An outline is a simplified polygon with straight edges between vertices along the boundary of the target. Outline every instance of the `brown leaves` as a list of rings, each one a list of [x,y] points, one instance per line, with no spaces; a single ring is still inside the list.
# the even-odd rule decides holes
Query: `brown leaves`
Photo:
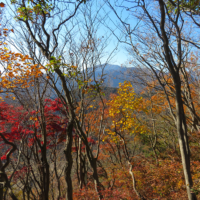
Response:
[[[0,4],[0,7],[5,7],[5,5],[2,1]]]

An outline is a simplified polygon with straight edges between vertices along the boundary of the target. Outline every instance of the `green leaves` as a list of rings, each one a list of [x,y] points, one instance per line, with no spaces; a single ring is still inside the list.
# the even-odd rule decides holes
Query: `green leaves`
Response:
[[[170,14],[172,12],[177,13],[178,11],[178,5],[180,9],[187,12],[191,12],[193,14],[197,14],[195,15],[199,14],[200,4],[200,0],[175,0],[171,1],[167,1],[167,6]]]
[[[11,0],[11,4],[15,4],[19,7],[17,9],[18,15],[17,19],[30,20],[33,22],[37,22],[35,21],[37,20],[39,15],[43,16],[49,13],[53,10],[53,8],[52,4],[49,4],[48,1],[32,1],[28,0],[28,5],[22,6],[18,3],[20,2],[16,0]]]

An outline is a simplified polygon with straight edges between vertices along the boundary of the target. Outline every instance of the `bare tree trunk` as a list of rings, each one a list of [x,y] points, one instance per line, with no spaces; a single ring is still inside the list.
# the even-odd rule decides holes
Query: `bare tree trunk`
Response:
[[[146,200],[138,191],[136,187],[136,183],[134,175],[132,170],[133,168],[132,164],[129,162],[128,161],[129,167],[129,172],[132,178],[133,188],[133,189],[138,197],[142,200]]]
[[[44,106],[42,96],[41,98],[39,83],[38,79],[36,79],[37,88],[37,92],[39,103],[39,107],[41,118],[40,124],[42,136],[42,140],[43,144],[41,146],[40,144],[41,152],[41,156],[42,154],[41,160],[41,164],[42,164],[41,168],[42,180],[42,188],[41,195],[40,199],[44,200],[48,200],[49,198],[49,188],[50,180],[49,165],[47,159],[47,139],[46,124],[46,120],[44,112]]]
[[[99,198],[99,199],[103,199],[103,195],[101,190],[103,187],[99,181],[98,176],[96,160],[97,160],[93,155],[92,150],[91,150],[89,145],[87,139],[86,135],[80,126],[79,122],[76,119],[76,117],[71,99],[70,92],[67,87],[64,76],[63,76],[61,71],[60,69],[55,67],[55,71],[58,75],[61,80],[63,89],[65,94],[65,99],[66,97],[67,104],[69,107],[69,111],[70,119],[71,117],[74,121],[76,128],[77,131],[79,135],[82,139],[82,140],[86,147],[86,151],[88,159],[93,170],[93,175],[95,186],[95,188],[98,194]]]
[[[1,181],[0,186],[0,200],[3,200],[3,184],[2,183],[3,181],[0,176],[0,183]]]
[[[169,46],[169,41],[165,31],[165,4],[163,0],[159,0],[160,11],[161,15],[160,27],[162,36],[164,50],[165,54],[165,58],[168,64],[169,70],[173,78],[176,94],[176,121],[178,137],[181,155],[183,168],[185,179],[185,181],[188,197],[189,200],[196,200],[196,196],[191,190],[193,185],[192,180],[190,168],[190,153],[188,140],[187,131],[187,127],[183,105],[183,102],[181,94],[181,87],[180,72],[182,55],[181,48],[181,44],[180,31],[178,27],[177,22],[175,23],[174,21],[177,32],[178,54],[178,58],[179,60],[177,66],[175,63],[171,52]]]
[[[127,148],[124,137],[120,134],[121,133],[116,132],[121,138],[123,141],[123,147],[125,156],[129,166],[129,173],[131,176],[133,185],[133,189],[138,197],[139,197],[140,200],[146,200],[139,192],[137,189],[136,184],[135,178],[132,170],[133,168],[133,164],[132,166],[131,161],[128,150],[127,149]]]
[[[102,191],[103,187],[99,180],[98,176],[97,167],[97,162],[96,158],[93,158],[93,159],[90,163],[93,170],[93,175],[95,187],[95,189],[99,197],[99,200],[102,200],[103,198],[103,196]]]
[[[185,116],[182,99],[181,96],[181,92],[180,88],[182,87],[178,86],[176,90],[176,102],[177,120],[177,128],[178,138],[180,149],[181,156],[184,174],[185,178],[185,182],[187,191],[188,197],[189,200],[195,200],[197,199],[195,194],[191,191],[191,189],[193,185],[190,168],[190,152],[188,140],[187,131],[187,127],[186,123]]]
[[[8,192],[11,198],[11,199],[16,200],[18,200],[16,196],[13,193],[11,189],[11,186],[6,173],[5,174],[5,169],[7,168],[10,163],[10,156],[14,153],[17,148],[15,144],[7,140],[3,134],[1,132],[0,135],[5,144],[11,145],[12,147],[6,155],[6,160],[5,164],[2,164],[1,160],[0,163],[0,180],[1,184],[0,186],[3,186],[0,189],[0,198],[2,198],[2,200],[3,200],[3,188],[6,186],[8,188]]]
[[[49,186],[50,182],[49,177],[50,176],[49,171],[49,165],[47,161],[46,154],[46,148],[42,151],[44,152],[45,150],[45,155],[42,155],[42,164],[41,168],[42,174],[42,195],[41,199],[44,200],[48,200],[49,198]],[[42,148],[44,148],[43,146]]]
[[[85,186],[84,174],[83,169],[84,171],[84,164],[85,164],[82,159],[82,155],[81,151],[82,147],[82,142],[81,138],[78,138],[78,168],[79,184],[79,188],[82,189],[84,183]]]
[[[73,189],[71,175],[72,166],[73,162],[72,153],[72,146],[73,138],[72,134],[73,130],[73,122],[71,121],[67,122],[69,123],[67,128],[66,145],[64,152],[66,159],[66,163],[67,165],[65,171],[65,178],[67,186],[66,200],[72,200],[73,198]]]

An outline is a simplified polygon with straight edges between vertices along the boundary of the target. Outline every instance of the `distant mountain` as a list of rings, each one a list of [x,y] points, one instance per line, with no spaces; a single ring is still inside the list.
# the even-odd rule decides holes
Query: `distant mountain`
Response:
[[[145,81],[150,81],[152,77],[151,73],[148,69],[142,68],[136,68],[132,67],[128,68],[126,67],[122,67],[118,65],[106,64],[105,64],[101,66],[98,66],[96,72],[95,71],[95,76],[98,77],[103,73],[104,81],[104,86],[107,87],[117,88],[119,85],[119,83],[123,83],[125,80],[130,81],[133,85],[135,89],[136,92],[139,92],[145,85]]]
[[[141,92],[141,91],[145,86],[145,81],[151,80],[151,74],[149,70],[148,69],[131,67],[129,68],[117,65],[108,64],[104,64],[100,66],[96,66],[95,72],[92,72],[94,71],[89,72],[91,79],[94,79],[94,75],[96,80],[99,80],[103,73],[103,79],[104,81],[102,87],[103,85],[104,91],[106,87],[107,89],[105,90],[112,91],[117,91],[114,89],[119,87],[119,83],[123,83],[126,80],[131,82],[134,88],[135,92]],[[57,87],[61,92],[62,88],[61,83],[57,76],[58,75],[54,73],[52,77],[56,80],[57,80],[56,85]],[[74,86],[76,89],[77,85],[74,81],[70,81],[66,84],[68,84],[72,87]]]
[[[91,70],[91,78],[95,75],[97,81],[102,74],[103,72],[103,77],[104,81],[102,87],[103,85],[103,90],[107,98],[108,97],[109,97],[111,93],[117,93],[117,88],[119,87],[119,83],[123,83],[126,80],[131,82],[133,86],[136,93],[140,93],[141,91],[145,86],[145,81],[150,80],[151,80],[151,73],[147,69],[139,68],[130,68],[122,67],[118,65],[106,64],[100,66],[96,66],[96,69],[94,74]],[[56,73],[51,74],[51,76],[54,80],[58,90],[63,92],[61,82]],[[67,85],[75,89],[74,91],[78,90],[77,89],[77,82],[68,80]],[[2,93],[0,95],[7,103],[11,103],[11,104],[15,103],[11,99],[7,99],[5,98],[6,94]],[[52,98],[56,98],[57,96],[55,92],[55,91],[50,90],[49,95]]]

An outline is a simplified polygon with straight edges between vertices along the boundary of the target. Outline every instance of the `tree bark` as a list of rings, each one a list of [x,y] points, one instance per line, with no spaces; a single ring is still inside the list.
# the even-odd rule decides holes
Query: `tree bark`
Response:
[[[71,175],[72,166],[73,162],[72,154],[72,150],[73,134],[72,136],[73,130],[73,122],[71,121],[67,122],[69,123],[67,128],[66,145],[64,152],[65,153],[66,163],[67,165],[65,171],[65,178],[67,186],[66,200],[72,200],[73,198],[73,189]]]
[[[177,131],[179,143],[182,162],[185,180],[186,187],[189,200],[196,200],[196,196],[191,190],[193,185],[192,180],[190,168],[190,152],[187,133],[187,127],[185,114],[183,106],[181,87],[180,71],[182,55],[181,54],[181,48],[180,31],[177,26],[176,26],[178,37],[178,45],[179,61],[177,66],[175,63],[172,54],[169,47],[169,41],[165,31],[165,4],[163,0],[159,0],[160,11],[161,15],[160,28],[162,36],[164,50],[165,56],[168,66],[174,82],[176,94],[176,121]]]

